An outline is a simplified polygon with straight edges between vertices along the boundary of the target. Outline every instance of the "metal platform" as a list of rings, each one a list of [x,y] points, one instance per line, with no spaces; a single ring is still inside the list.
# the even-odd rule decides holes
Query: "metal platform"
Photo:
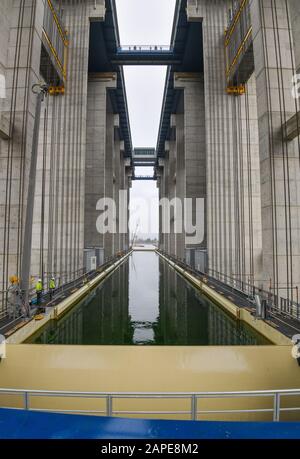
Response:
[[[140,45],[133,45],[131,46],[119,46],[116,51],[115,55],[111,55],[110,57],[112,64],[117,65],[176,65],[180,65],[182,61],[182,56],[176,53],[173,46],[149,45],[144,46]]]
[[[89,416],[57,414],[7,409],[0,409],[0,439],[300,439],[300,422],[274,423],[223,422],[167,421],[113,418]]]
[[[134,181],[153,181],[157,180],[157,177],[153,175],[154,176],[133,176],[132,179]]]
[[[135,148],[133,151],[132,159],[133,161],[133,165],[137,167],[141,166],[145,166],[147,167],[151,166],[155,166],[157,160],[157,156],[155,148]]]

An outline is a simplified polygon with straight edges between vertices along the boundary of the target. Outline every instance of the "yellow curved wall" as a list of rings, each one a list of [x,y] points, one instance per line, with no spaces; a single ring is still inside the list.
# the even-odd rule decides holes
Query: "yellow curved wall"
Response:
[[[300,369],[296,361],[291,357],[291,346],[270,346],[250,347],[246,346],[202,347],[183,347],[95,346],[11,345],[7,345],[7,358],[0,363],[0,387],[75,391],[126,392],[174,392],[256,390],[300,388]],[[69,408],[84,409],[103,409],[105,404],[99,401],[50,399],[50,401],[36,399],[32,405],[37,408],[48,407],[55,409],[65,409]],[[148,409],[189,409],[187,401],[166,402],[152,401],[123,402],[117,402],[116,408],[130,410],[133,406]],[[201,401],[201,408],[261,407],[272,407],[271,400],[242,400],[233,401]],[[15,399],[16,406],[21,406],[21,400],[0,396],[0,405],[8,404],[10,407]],[[269,415],[262,415],[244,414],[242,419],[271,419]],[[234,415],[214,415],[213,419],[241,419]],[[300,411],[292,416],[284,415],[286,419],[300,419]],[[292,403],[300,405],[300,401],[293,397]],[[189,418],[177,415],[176,418]]]

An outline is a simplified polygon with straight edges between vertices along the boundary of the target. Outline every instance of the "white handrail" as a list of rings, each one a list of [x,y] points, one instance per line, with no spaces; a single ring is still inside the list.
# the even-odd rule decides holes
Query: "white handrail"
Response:
[[[281,408],[281,396],[300,396],[300,389],[266,390],[237,391],[225,392],[108,392],[54,391],[44,390],[0,388],[0,395],[4,394],[23,395],[24,409],[37,411],[37,409],[30,408],[30,397],[40,397],[44,396],[48,397],[85,398],[101,398],[106,400],[106,408],[104,411],[82,410],[64,410],[42,409],[38,411],[54,412],[79,413],[93,414],[98,413],[106,414],[107,416],[131,414],[145,414],[149,415],[168,414],[189,414],[192,420],[198,420],[198,415],[203,414],[230,413],[273,413],[273,421],[279,421],[281,411],[288,412],[300,411],[300,405],[286,408]],[[179,410],[175,411],[146,411],[142,410],[136,411],[121,411],[113,409],[113,401],[117,399],[160,399],[164,400],[175,399],[186,399],[191,401],[190,410],[186,411]],[[273,408],[267,408],[241,409],[215,410],[198,410],[198,400],[216,398],[240,398],[242,397],[273,397]]]

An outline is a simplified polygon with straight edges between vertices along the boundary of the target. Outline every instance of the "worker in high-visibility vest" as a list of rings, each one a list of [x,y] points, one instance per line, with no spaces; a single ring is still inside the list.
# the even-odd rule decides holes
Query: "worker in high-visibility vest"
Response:
[[[41,304],[43,288],[42,280],[43,279],[39,278],[37,284],[36,282],[35,290],[36,288],[37,301],[37,305],[39,305]]]
[[[55,279],[53,276],[50,280],[49,285],[49,291],[50,301],[52,301],[52,300],[56,286]]]

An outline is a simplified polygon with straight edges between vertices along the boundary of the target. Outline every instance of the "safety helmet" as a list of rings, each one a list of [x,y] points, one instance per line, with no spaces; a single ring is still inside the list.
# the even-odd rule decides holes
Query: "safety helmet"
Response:
[[[42,279],[40,278],[39,277],[38,282],[42,282]]]

